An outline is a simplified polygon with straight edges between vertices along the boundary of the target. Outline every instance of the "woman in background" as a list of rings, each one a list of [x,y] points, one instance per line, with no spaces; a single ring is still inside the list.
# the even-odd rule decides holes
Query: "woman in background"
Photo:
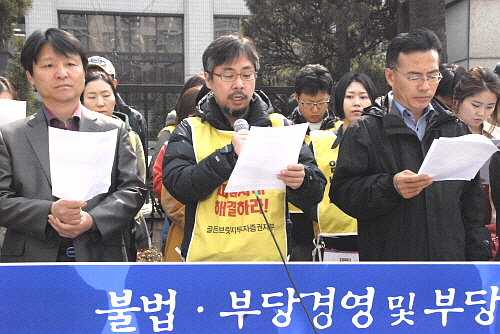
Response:
[[[343,121],[343,125],[335,132],[339,136],[343,136],[349,125],[355,120],[361,116],[363,109],[371,105],[377,97],[377,91],[371,79],[365,74],[351,71],[347,73],[340,79],[335,88],[334,99],[334,106],[336,115]]]
[[[103,72],[94,72],[89,74],[86,78],[84,91],[81,100],[84,106],[93,111],[95,111],[110,117],[119,118],[127,124],[129,135],[133,149],[136,154],[138,163],[138,175],[143,182],[145,181],[146,173],[145,155],[144,153],[143,146],[139,137],[130,127],[128,123],[128,119],[126,115],[115,110],[117,95],[113,84],[108,75]]]
[[[344,122],[341,126],[332,131],[312,131],[311,136],[312,140],[311,144],[318,166],[327,178],[331,179],[335,171],[336,161],[343,137],[350,124],[361,116],[363,109],[372,105],[377,95],[375,87],[371,79],[364,73],[348,72],[340,79],[335,88],[334,97],[335,114]],[[357,261],[357,221],[343,212],[329,200],[330,181],[325,188],[324,198],[316,211],[317,217],[312,217],[318,223],[317,230],[316,247],[332,250],[333,261]]]
[[[489,69],[478,66],[465,73],[456,88],[454,94],[454,111],[459,118],[466,123],[474,134],[481,134],[491,139],[500,139],[500,129],[494,125],[498,119],[498,100],[500,96],[500,80],[498,76]]]
[[[454,111],[460,119],[468,125],[472,133],[483,135],[493,140],[500,139],[500,129],[495,125],[498,119],[500,91],[500,78],[492,71],[482,67],[475,67],[464,74],[454,92]],[[497,250],[496,245],[496,212],[494,203],[498,201],[500,186],[497,182],[498,176],[490,173],[490,185],[486,180],[486,176],[482,176],[486,208],[484,222],[489,228],[492,235],[492,249],[494,256]],[[492,171],[497,162],[494,154],[490,167],[490,171]],[[497,166],[496,173],[500,171]]]
[[[176,249],[180,247],[184,234],[184,218],[185,206],[170,195],[162,183],[162,169],[163,159],[169,141],[166,141],[161,148],[153,168],[153,188],[155,192],[159,194],[162,206],[169,220],[165,222],[164,230],[168,228],[165,238],[164,257],[164,261],[169,262],[180,262],[182,259]],[[197,97],[203,85],[188,88],[179,99],[176,105],[176,111],[175,127],[184,119],[194,115]]]
[[[115,88],[109,76],[103,72],[94,72],[88,74],[85,79],[85,87],[81,97],[82,104],[87,108],[94,111],[110,117],[118,118],[126,123],[131,144],[137,158],[137,169],[138,175],[143,182],[145,182],[146,174],[146,170],[145,157],[142,143],[137,133],[133,131],[128,123],[128,115],[115,111],[117,96]],[[126,245],[129,261],[136,261],[137,255],[137,250],[150,247],[150,238],[144,217],[140,211],[136,216],[134,221],[130,222],[129,229],[123,232],[127,245]]]
[[[19,100],[18,94],[16,90],[10,81],[6,78],[2,76],[0,76],[0,99]]]

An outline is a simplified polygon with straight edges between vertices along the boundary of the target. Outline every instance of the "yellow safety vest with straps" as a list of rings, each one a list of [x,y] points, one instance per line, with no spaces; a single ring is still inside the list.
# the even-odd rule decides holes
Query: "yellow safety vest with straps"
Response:
[[[280,257],[266,223],[259,209],[258,202],[253,193],[249,191],[233,193],[224,193],[227,181],[221,185],[208,197],[197,204],[194,226],[187,255],[186,261],[280,261]],[[203,123],[199,117],[189,117],[188,121],[192,129],[193,145],[197,162],[199,162],[211,154],[216,150],[231,143],[233,131],[225,131],[216,129],[207,123]],[[282,252],[287,255],[285,190],[259,190],[259,196],[265,212]],[[270,115],[273,126],[283,126],[284,116],[277,114]]]
[[[310,133],[312,143],[313,143],[315,159],[320,169],[328,180],[326,185],[323,198],[317,208],[318,224],[318,234],[325,236],[357,235],[357,220],[343,212],[335,204],[330,203],[329,192],[331,185],[331,180],[335,170],[339,146],[332,150],[332,146],[336,138],[335,134],[331,131],[319,130],[315,130]]]
[[[295,206],[293,204],[289,203],[289,212],[292,213],[303,213],[303,211]],[[334,130],[340,127],[343,123],[344,122],[340,120],[335,122],[333,128],[325,130],[318,130],[321,131],[329,131]],[[311,134],[305,136],[305,141],[307,144],[308,146],[311,142]]]

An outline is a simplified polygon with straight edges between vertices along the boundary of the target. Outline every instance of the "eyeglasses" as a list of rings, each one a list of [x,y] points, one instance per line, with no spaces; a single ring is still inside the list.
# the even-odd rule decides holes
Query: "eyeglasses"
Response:
[[[413,85],[420,85],[426,81],[427,80],[429,84],[436,84],[440,82],[442,78],[443,77],[441,73],[438,73],[438,75],[427,77],[407,77],[401,72],[394,67],[391,67],[391,69],[396,71],[400,73],[405,76],[408,81],[409,79],[410,84]]]
[[[223,71],[223,72],[219,74],[212,72],[213,75],[220,77],[222,81],[229,82],[234,82],[237,78],[237,76],[240,76],[242,81],[248,81],[255,80],[257,76],[257,72],[256,72],[252,70],[247,70],[249,71],[244,71],[241,73],[237,73],[234,71]]]
[[[315,106],[316,106],[320,109],[327,107],[327,106],[330,101],[312,102],[305,102],[301,100],[299,100],[302,105],[305,109],[311,109]]]

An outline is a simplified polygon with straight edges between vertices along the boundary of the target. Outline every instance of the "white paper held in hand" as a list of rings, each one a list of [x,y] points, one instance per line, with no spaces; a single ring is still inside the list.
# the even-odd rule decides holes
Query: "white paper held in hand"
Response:
[[[225,192],[253,191],[254,190],[280,190],[285,188],[284,182],[276,177],[282,169],[286,169],[288,165],[297,163],[301,147],[309,124],[307,123],[288,126],[272,127],[260,127],[252,126],[249,131],[247,138],[226,187]]]
[[[56,197],[67,200],[81,200],[86,201],[99,194],[108,192],[111,182],[111,173],[115,155],[118,128],[104,132],[88,132],[70,131],[49,127],[49,153],[51,176],[52,190],[52,194]]]
[[[469,134],[464,136],[454,137],[443,137],[434,140],[420,168],[418,174],[425,174],[431,176],[435,181],[452,180],[470,180],[475,177],[479,170],[484,164],[498,149],[490,140],[484,136],[476,134]]]

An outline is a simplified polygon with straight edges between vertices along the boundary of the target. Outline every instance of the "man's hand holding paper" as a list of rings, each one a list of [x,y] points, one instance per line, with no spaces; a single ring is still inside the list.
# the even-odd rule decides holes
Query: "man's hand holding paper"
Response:
[[[265,190],[282,189],[286,186],[296,189],[302,185],[305,175],[304,166],[296,163],[298,159],[299,154],[308,125],[306,122],[302,124],[279,127],[252,127],[245,139],[241,142],[242,146],[237,163],[231,175],[226,188],[225,192],[233,192],[255,190]],[[237,154],[235,143],[235,136],[233,136],[233,145]],[[238,134],[244,131],[244,129],[234,134]]]
[[[394,176],[393,181],[395,187],[398,192],[403,198],[408,199],[413,197],[417,195],[425,188],[431,184],[434,180],[427,175],[423,174],[416,174],[408,170],[404,170]]]
[[[301,164],[290,164],[286,170],[281,170],[280,174],[278,174],[277,178],[285,183],[285,185],[291,187],[289,188],[295,189],[299,188],[302,184],[305,176],[304,166]]]

